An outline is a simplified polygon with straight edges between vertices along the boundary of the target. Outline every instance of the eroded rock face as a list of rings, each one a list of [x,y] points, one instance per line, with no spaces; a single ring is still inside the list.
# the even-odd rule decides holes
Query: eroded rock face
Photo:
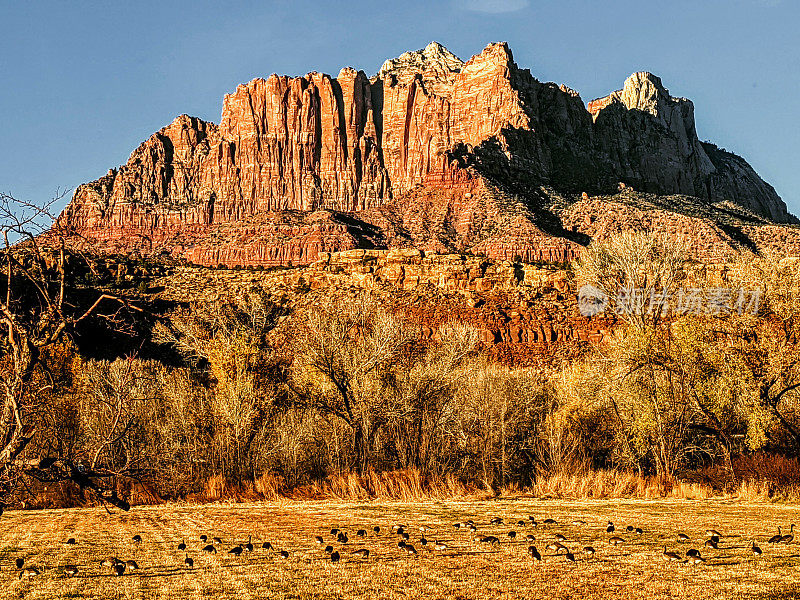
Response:
[[[315,261],[319,253],[359,247],[415,246],[440,251],[470,250],[498,258],[520,257],[529,260],[571,260],[590,236],[548,205],[560,195],[607,192],[624,182],[635,189],[663,194],[686,194],[710,201],[728,199],[774,222],[791,220],[784,203],[742,158],[698,141],[691,101],[672,97],[657,77],[645,72],[630,76],[622,89],[585,106],[578,93],[564,86],[539,82],[528,71],[518,68],[506,43],[491,44],[465,64],[439,44],[431,43],[424,49],[387,61],[372,80],[362,71],[345,67],[335,78],[314,72],[302,77],[273,76],[243,84],[224,98],[220,126],[183,115],[135,149],[127,164],[78,189],[60,219],[83,236],[118,251],[169,252],[205,264],[305,264]]]

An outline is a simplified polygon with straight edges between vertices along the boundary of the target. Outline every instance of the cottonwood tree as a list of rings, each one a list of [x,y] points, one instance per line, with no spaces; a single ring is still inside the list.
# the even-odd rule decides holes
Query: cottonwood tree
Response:
[[[49,211],[60,196],[43,206],[20,201],[8,194],[0,193],[0,230],[3,245],[0,254],[0,354],[2,405],[0,412],[0,496],[8,496],[20,488],[27,476],[48,482],[71,480],[83,488],[94,491],[99,498],[120,508],[129,508],[128,502],[118,496],[111,483],[116,473],[99,465],[75,464],[68,457],[55,454],[36,457],[26,456],[25,451],[37,432],[37,414],[46,409],[40,400],[42,378],[36,376],[45,370],[44,352],[74,332],[80,323],[90,318],[104,317],[113,323],[129,303],[113,295],[89,289],[76,289],[71,278],[71,266],[82,258],[69,250],[68,240],[73,233],[65,229],[65,224],[56,222]]]
[[[387,312],[377,299],[367,293],[354,298],[325,297],[305,311],[300,331],[295,341],[296,347],[289,385],[295,402],[341,420],[351,430],[353,459],[351,467],[361,473],[371,466],[376,438],[388,422],[404,418],[405,408],[389,390],[396,364],[404,355],[414,337],[398,318]]]

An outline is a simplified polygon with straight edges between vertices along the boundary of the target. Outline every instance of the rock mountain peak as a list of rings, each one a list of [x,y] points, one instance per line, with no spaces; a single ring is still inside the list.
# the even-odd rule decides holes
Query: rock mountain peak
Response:
[[[423,48],[386,61],[375,78],[353,68],[342,69],[336,78],[313,71],[301,78],[275,75],[250,81],[224,97],[220,125],[183,115],[139,145],[125,165],[78,189],[60,219],[86,237],[113,251],[168,252],[203,264],[306,264],[325,252],[361,247],[414,247],[427,250],[480,252],[499,259],[519,256],[529,260],[569,260],[590,239],[577,225],[567,225],[559,208],[565,199],[614,191],[620,181],[639,191],[658,194],[683,194],[709,206],[724,200],[761,219],[791,221],[784,203],[742,158],[697,140],[692,102],[671,97],[659,78],[647,72],[631,74],[621,89],[584,106],[578,94],[565,86],[539,82],[526,70],[517,68],[507,43],[492,43],[465,63],[436,41]]]

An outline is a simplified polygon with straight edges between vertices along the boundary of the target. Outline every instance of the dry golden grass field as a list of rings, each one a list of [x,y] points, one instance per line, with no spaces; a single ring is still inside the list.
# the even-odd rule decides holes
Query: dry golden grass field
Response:
[[[9,598],[167,598],[174,600],[189,598],[401,598],[694,598],[791,598],[800,595],[800,544],[768,545],[778,525],[800,524],[800,511],[796,506],[740,503],[733,501],[566,501],[523,499],[479,501],[383,502],[355,503],[298,502],[135,507],[128,513],[91,509],[8,511],[0,518],[0,595]],[[107,556],[136,560],[140,569],[117,577],[99,562]],[[418,554],[411,555],[398,548],[399,536],[391,531],[394,524],[405,524]],[[574,551],[574,563],[546,548],[558,534],[565,536],[564,545]],[[223,538],[217,555],[201,552],[201,534]],[[318,534],[341,553],[341,561],[333,564],[323,547],[314,542]],[[722,533],[718,551],[704,547],[706,528]],[[14,562],[19,558],[41,573],[21,580]],[[238,557],[227,553],[235,545],[246,542],[251,535],[255,549]],[[689,548],[698,548],[707,562],[696,566],[684,561]],[[177,546],[184,539],[195,568],[188,569]],[[347,531],[350,540],[339,544],[329,532],[333,527]],[[683,562],[667,562],[662,554],[664,546],[685,558]],[[496,535],[501,541],[495,545],[473,541],[475,535]],[[535,563],[526,551],[533,543],[545,559]],[[476,534],[452,524],[471,519],[477,527]],[[531,515],[539,521],[538,527],[516,525]],[[78,565],[78,574],[68,578],[63,571],[68,564]],[[757,559],[750,550],[753,539],[764,551]],[[358,548],[370,549],[366,560],[351,555]],[[447,550],[432,550],[434,539],[447,543]],[[625,532],[627,524],[644,529],[641,535]],[[587,544],[597,549],[593,558],[582,553]],[[608,519],[616,523],[616,534],[606,533]],[[624,542],[612,547],[608,539],[618,534]],[[488,524],[497,515],[505,520],[501,526]],[[688,542],[677,542],[679,531],[691,537]],[[276,551],[261,549],[264,541],[270,541]],[[363,540],[355,535],[362,528],[369,532]],[[429,544],[421,546],[421,525]],[[510,529],[518,532],[516,542],[507,536]],[[137,546],[131,539],[138,533],[143,541]],[[558,524],[543,525],[545,518],[554,518]],[[287,559],[280,558],[281,549],[290,552]]]

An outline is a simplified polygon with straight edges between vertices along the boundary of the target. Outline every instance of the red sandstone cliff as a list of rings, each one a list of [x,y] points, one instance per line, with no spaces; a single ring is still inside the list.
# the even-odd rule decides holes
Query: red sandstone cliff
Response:
[[[142,144],[122,166],[94,182],[80,186],[60,219],[85,237],[113,251],[167,251],[201,264],[308,264],[321,253],[360,247],[407,246],[439,251],[470,251],[500,258],[522,257],[527,260],[571,260],[593,232],[570,222],[570,215],[552,206],[578,192],[602,193],[625,181],[640,190],[666,194],[689,194],[710,203],[726,198],[772,221],[790,221],[785,205],[742,159],[697,140],[692,105],[688,100],[672,98],[656,76],[634,73],[621,90],[586,107],[578,94],[566,87],[540,83],[526,70],[518,69],[506,44],[492,44],[465,63],[436,43],[386,62],[376,77],[346,67],[335,78],[315,72],[296,78],[275,75],[243,84],[224,98],[220,126],[183,115]]]

